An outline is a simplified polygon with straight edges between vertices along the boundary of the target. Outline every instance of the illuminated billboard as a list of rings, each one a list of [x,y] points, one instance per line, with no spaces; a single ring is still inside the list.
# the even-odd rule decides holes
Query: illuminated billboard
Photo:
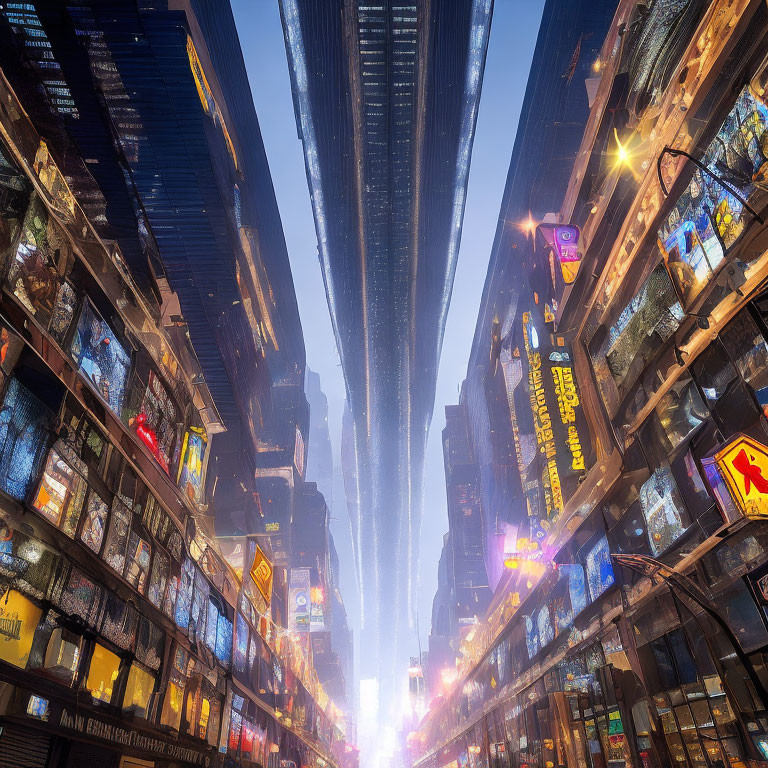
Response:
[[[562,513],[567,499],[575,489],[579,478],[586,470],[586,457],[581,439],[586,429],[570,350],[562,337],[554,338],[537,312],[523,312],[522,319],[528,395],[532,417],[538,460],[530,462],[525,473],[524,483],[530,516],[551,522]]]

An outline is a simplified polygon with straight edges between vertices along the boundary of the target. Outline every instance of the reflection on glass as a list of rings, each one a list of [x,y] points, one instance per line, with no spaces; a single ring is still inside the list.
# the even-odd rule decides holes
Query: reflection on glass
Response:
[[[97,315],[89,301],[85,301],[80,316],[71,347],[71,354],[79,370],[95,388],[116,414],[121,414],[130,363],[130,357],[117,339],[111,327]]]
[[[708,284],[729,249],[741,235],[750,215],[738,198],[717,179],[722,179],[745,200],[755,187],[764,185],[763,174],[766,158],[763,147],[768,123],[768,109],[747,87],[743,89],[734,106],[701,159],[707,171],[696,168],[689,183],[658,232],[659,245],[670,273],[686,307],[690,307],[703,288]]]
[[[683,521],[682,504],[668,465],[658,469],[642,486],[640,490],[640,501],[646,521],[652,553],[656,555],[664,551],[678,538],[685,532],[687,526]]]
[[[107,504],[98,496],[95,491],[91,491],[88,504],[86,515],[81,534],[81,539],[90,549],[98,554],[100,550],[104,535],[108,510]]]

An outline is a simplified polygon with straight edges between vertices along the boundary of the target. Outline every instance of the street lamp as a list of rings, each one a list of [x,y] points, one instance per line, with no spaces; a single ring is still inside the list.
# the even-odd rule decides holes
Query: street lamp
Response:
[[[676,588],[696,604],[710,616],[725,634],[732,646],[737,657],[742,664],[764,706],[768,706],[768,693],[738,639],[713,602],[695,582],[686,576],[670,568],[652,557],[639,554],[612,554],[611,557],[618,563],[644,575],[653,581],[656,576],[671,588]]]

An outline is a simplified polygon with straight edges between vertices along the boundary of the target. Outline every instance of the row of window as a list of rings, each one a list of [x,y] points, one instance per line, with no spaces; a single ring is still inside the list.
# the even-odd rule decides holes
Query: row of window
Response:
[[[146,363],[144,354],[138,355],[134,366],[128,346],[100,315],[89,297],[80,293],[75,287],[82,266],[76,263],[61,226],[49,215],[41,199],[34,194],[26,210],[19,240],[7,271],[8,290],[71,358],[75,367],[111,409],[147,448],[165,472],[176,479],[183,493],[195,504],[203,501],[202,477],[207,438],[203,430],[195,427],[185,428],[190,410],[189,403],[178,405],[177,396],[189,400],[180,385],[173,397],[157,372]],[[59,276],[74,264],[70,280]]]
[[[216,553],[202,547],[195,558],[185,556],[182,534],[160,504],[84,414],[78,416],[68,400],[62,407],[64,428],[46,454],[45,447],[50,441],[56,416],[22,381],[32,378],[23,372],[27,357],[19,352],[16,337],[5,328],[7,343],[3,373],[8,375],[0,416],[0,486],[19,500],[26,499],[41,516],[100,557],[116,573],[166,615],[190,638],[203,658],[216,659],[225,669],[232,665],[233,621],[219,593],[224,587],[224,568]],[[243,594],[242,606],[250,626],[241,613],[237,614],[236,674],[273,707],[285,681],[283,670],[253,627],[258,623],[257,612]],[[96,611],[100,594],[95,585],[80,574],[79,578],[81,603],[68,605],[72,613],[86,618]],[[308,695],[297,683],[297,699],[308,700]],[[44,579],[32,593],[44,595]],[[126,614],[132,614],[133,608],[125,607]],[[11,362],[21,361],[15,369]]]

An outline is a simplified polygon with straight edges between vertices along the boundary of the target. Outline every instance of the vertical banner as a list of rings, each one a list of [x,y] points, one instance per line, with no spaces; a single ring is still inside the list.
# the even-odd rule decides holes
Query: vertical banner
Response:
[[[310,570],[306,568],[296,568],[290,570],[289,603],[289,627],[291,631],[306,632],[310,630]]]
[[[311,632],[321,632],[325,630],[324,609],[324,593],[322,587],[312,587],[310,591],[311,598],[310,629]]]
[[[273,578],[273,568],[272,564],[260,547],[256,545],[254,557],[250,571],[250,575],[257,588],[269,607],[271,601]]]

